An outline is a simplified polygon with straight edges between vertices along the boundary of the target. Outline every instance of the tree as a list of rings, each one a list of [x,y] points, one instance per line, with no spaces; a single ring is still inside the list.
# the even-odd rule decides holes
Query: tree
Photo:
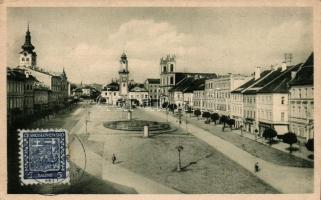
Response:
[[[175,104],[170,104],[168,107],[171,112],[172,110],[173,114],[175,112],[173,111],[177,109],[177,105]]]
[[[263,133],[263,137],[269,140],[269,144],[272,145],[273,138],[277,136],[277,132],[273,129],[272,128],[269,128],[265,129]]]
[[[197,118],[201,115],[201,111],[199,109],[195,109],[197,110],[194,110],[194,114]]]
[[[314,150],[314,139],[312,138],[313,139],[309,139],[305,145],[308,150],[313,152]]]
[[[283,135],[283,142],[288,144],[290,145],[289,152],[292,153],[292,145],[297,142],[297,137],[295,133],[289,132]]]
[[[232,131],[232,126],[235,126],[235,119],[229,119],[228,118],[227,123],[230,127]]]
[[[209,112],[203,112],[202,117],[205,118],[206,118],[206,119],[205,123],[209,123],[209,119],[211,115]]]
[[[213,113],[212,115],[211,113],[211,118],[212,120],[215,124],[216,126],[217,121],[217,119],[218,121],[220,117],[218,113]]]
[[[224,131],[226,123],[229,121],[229,117],[225,115],[222,115],[220,118],[220,123],[224,123],[223,124],[222,130]]]
[[[164,102],[161,107],[163,108],[167,108],[169,105],[169,103],[168,102]]]

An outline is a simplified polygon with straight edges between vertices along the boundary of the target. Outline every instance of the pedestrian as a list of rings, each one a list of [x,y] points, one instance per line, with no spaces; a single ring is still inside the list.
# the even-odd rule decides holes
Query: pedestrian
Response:
[[[114,165],[116,161],[116,157],[114,153],[112,155],[112,162]]]
[[[257,161],[255,164],[255,173],[258,173],[260,169],[259,164]]]

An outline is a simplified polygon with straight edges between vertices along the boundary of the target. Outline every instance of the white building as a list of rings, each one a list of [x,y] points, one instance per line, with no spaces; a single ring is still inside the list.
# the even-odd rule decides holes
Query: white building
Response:
[[[106,102],[106,104],[111,105],[112,105],[116,106],[118,101],[122,98],[121,97],[119,93],[119,84],[116,82],[112,81],[111,83],[106,85],[101,92],[101,98],[104,98]]]
[[[293,73],[296,73],[299,68],[301,64],[293,66],[288,66],[288,68],[284,62],[281,68],[275,71],[278,72],[278,76],[264,86],[264,87],[257,91],[257,113],[258,125],[260,133],[263,133],[266,128],[271,128],[275,129],[278,135],[283,135],[289,131],[288,110],[288,83],[292,78]]]
[[[148,104],[150,101],[149,94],[147,90],[145,89],[144,85],[135,85],[134,87],[130,88],[129,95],[128,95],[130,100],[131,100],[134,104],[136,100],[137,101],[139,105],[148,105]]]
[[[144,85],[149,94],[149,98],[150,98],[152,104],[155,105],[159,104],[160,94],[160,79],[154,79],[148,78],[150,79],[146,79],[146,82],[145,80]]]
[[[289,82],[290,87],[289,92],[289,127],[291,132],[295,133],[298,137],[304,139],[302,140],[307,140],[314,137],[314,93],[313,74],[314,68],[313,53],[307,60],[300,68],[297,73],[293,73],[293,79]]]
[[[212,79],[206,80],[205,85],[205,109],[210,112],[215,112],[221,115],[225,115],[229,116],[230,114],[230,95],[231,91],[232,91],[251,79],[251,78],[252,77],[243,75],[235,74],[229,74],[227,75],[219,76],[219,77]]]

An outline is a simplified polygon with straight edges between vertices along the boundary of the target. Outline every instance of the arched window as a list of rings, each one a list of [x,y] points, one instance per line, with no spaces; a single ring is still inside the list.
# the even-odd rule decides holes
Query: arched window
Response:
[[[172,63],[170,66],[170,71],[173,72],[174,70],[174,65]]]
[[[170,83],[171,85],[174,84],[174,78],[172,77],[170,77]]]

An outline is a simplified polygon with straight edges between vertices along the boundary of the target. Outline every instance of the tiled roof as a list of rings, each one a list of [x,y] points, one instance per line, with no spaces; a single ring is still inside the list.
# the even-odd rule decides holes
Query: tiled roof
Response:
[[[312,53],[307,60],[301,67],[297,73],[294,79],[291,81],[289,83],[290,86],[301,85],[313,85],[313,83],[314,77],[313,79],[314,71],[314,58],[313,53]]]
[[[186,77],[180,81],[174,86],[168,91],[170,92],[179,91],[183,91],[182,92],[187,88],[191,86],[191,84],[194,80],[194,78],[192,77]]]
[[[175,74],[175,78],[176,84],[182,80],[186,77],[190,77],[207,78],[216,78],[217,76],[217,74],[213,73],[192,73],[178,72],[173,73]]]
[[[25,74],[22,72],[11,69],[8,68],[7,71],[7,80],[23,81],[27,80],[26,79]]]
[[[250,86],[255,82],[255,79],[253,78],[251,79],[239,87],[232,91],[230,92],[233,93],[240,93],[245,89]]]
[[[160,84],[160,79],[152,79],[150,78],[146,80],[149,82],[147,83],[152,84]]]
[[[180,91],[184,93],[191,93],[195,90],[197,89],[201,89],[205,86],[205,82],[206,78],[199,78],[195,79],[194,77],[186,77],[178,83],[172,88],[168,91],[171,92],[176,91]]]
[[[136,84],[130,84],[128,88],[129,88],[129,91],[135,91],[138,89],[136,88],[141,88],[141,91],[147,91],[144,84],[138,83],[134,83]]]
[[[291,76],[292,72],[296,72],[299,68],[301,65],[302,64],[298,64],[294,66],[289,66],[286,70],[280,73],[279,76],[274,79],[267,84],[261,89],[257,92],[260,93],[287,93],[288,91],[288,83],[291,79]]]
[[[272,71],[270,70],[266,70],[262,72],[261,71],[260,78],[256,80],[253,78],[248,81],[242,85],[231,92],[232,93],[241,93],[243,92],[251,86],[253,85],[253,86],[260,81],[261,81]],[[246,91],[249,93],[254,92],[257,90],[254,88],[251,89],[253,90]]]
[[[275,70],[267,70],[270,72],[265,72],[265,76],[262,76],[258,79],[249,87],[245,89],[242,93],[245,94],[255,94],[267,84],[277,77],[281,74],[281,68],[279,68]]]

